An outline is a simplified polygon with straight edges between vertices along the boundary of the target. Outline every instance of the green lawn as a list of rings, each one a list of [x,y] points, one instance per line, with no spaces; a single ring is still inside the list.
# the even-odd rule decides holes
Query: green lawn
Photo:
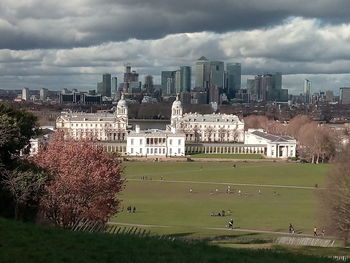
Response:
[[[73,232],[60,229],[36,226],[7,220],[0,218],[0,263],[44,263],[49,262],[58,263],[62,262],[66,263],[119,262],[151,263],[158,262],[219,262],[223,263],[230,262],[245,262],[249,263],[260,262],[268,263],[299,262],[305,263],[322,262],[336,262],[326,258],[297,255],[284,252],[283,250],[276,252],[265,250],[250,250],[226,248],[212,245],[202,242],[183,242],[179,240],[174,240],[160,239],[156,237],[141,237],[123,234],[115,235],[96,233]],[[330,253],[334,255],[332,250]]]
[[[195,154],[191,155],[191,158],[214,158],[231,159],[264,159],[263,155],[259,154]]]
[[[230,218],[234,218],[236,225],[242,229],[265,230],[281,232],[287,231],[289,223],[293,223],[297,230],[306,234],[311,234],[313,225],[320,225],[317,216],[317,194],[320,190],[313,187],[317,183],[321,188],[330,165],[313,165],[309,164],[258,162],[260,163],[237,163],[234,169],[232,163],[206,163],[188,162],[166,163],[126,162],[125,174],[127,179],[126,188],[120,196],[125,207],[129,205],[136,206],[137,212],[133,213],[122,212],[113,217],[111,221],[124,223],[168,226],[154,231],[173,233],[179,233],[181,228],[186,228],[193,236],[198,236],[212,228],[224,228]],[[217,213],[222,210],[231,210],[232,214],[224,217],[210,216],[211,212]],[[265,185],[276,185],[310,187],[306,189],[274,187]],[[227,195],[226,191],[229,184],[233,193]],[[234,184],[262,184],[266,186],[238,185]],[[213,235],[223,235],[222,230],[220,234],[216,231]],[[143,177],[147,177],[147,180],[139,180]],[[193,192],[188,192],[191,187]]]
[[[254,184],[292,185],[297,186],[306,186],[313,187],[316,183],[321,187],[324,183],[325,176],[330,166],[323,164],[316,165],[312,164],[261,162],[241,162],[235,163],[237,168],[233,168],[233,163],[219,162],[209,162],[207,163],[201,162],[125,162],[125,174],[127,178],[134,179],[138,179],[144,176],[154,179],[160,179],[161,175],[166,180],[204,181],[213,182],[245,183]]]

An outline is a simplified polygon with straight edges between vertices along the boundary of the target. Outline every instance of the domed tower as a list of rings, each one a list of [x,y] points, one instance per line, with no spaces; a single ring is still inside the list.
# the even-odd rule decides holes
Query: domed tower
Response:
[[[116,113],[118,118],[125,119],[127,123],[128,117],[128,109],[126,101],[124,97],[124,93],[123,95],[122,93],[121,98],[118,102],[117,105]]]
[[[181,101],[179,99],[179,95],[177,95],[176,99],[173,103],[172,105],[171,122],[171,127],[177,128],[178,124],[179,126],[179,121],[183,116],[183,109]]]

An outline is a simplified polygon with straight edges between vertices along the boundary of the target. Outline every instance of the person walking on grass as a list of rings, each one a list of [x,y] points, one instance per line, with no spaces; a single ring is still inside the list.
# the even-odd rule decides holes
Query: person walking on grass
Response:
[[[317,227],[315,225],[313,229],[314,236],[318,236],[317,231]]]
[[[234,223],[233,219],[231,219],[228,224],[228,227],[231,229],[235,228],[234,227]]]

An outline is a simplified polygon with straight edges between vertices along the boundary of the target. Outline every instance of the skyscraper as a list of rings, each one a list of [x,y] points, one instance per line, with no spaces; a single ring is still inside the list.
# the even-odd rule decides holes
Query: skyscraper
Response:
[[[233,99],[234,98],[236,93],[241,89],[241,64],[239,63],[227,63],[226,67],[227,77],[227,89],[226,91],[229,99]]]
[[[48,93],[48,89],[44,88],[41,88],[40,91],[40,100],[42,101],[46,101],[47,99]]]
[[[176,94],[180,93],[182,91],[181,88],[181,70],[177,70],[175,74],[175,90]]]
[[[210,87],[215,86],[221,88],[225,87],[224,86],[224,62],[218,61],[210,61],[209,66],[209,85]]]
[[[111,74],[107,73],[106,73],[104,74],[103,75],[103,79],[102,84],[103,82],[102,87],[103,85],[102,94],[100,95],[104,96],[111,97]]]
[[[130,93],[139,92],[140,87],[140,83],[138,78],[139,76],[139,74],[135,71],[131,71],[131,67],[128,63],[125,67],[124,79],[123,90],[124,93]]]
[[[29,88],[23,88],[22,91],[22,100],[29,101],[30,97],[29,90]]]
[[[180,67],[181,87],[181,92],[190,92],[191,90],[191,67],[187,66],[182,66]]]
[[[174,88],[175,79],[175,75],[176,71],[162,71],[161,74],[161,78],[162,94],[166,96],[171,94],[176,91],[174,91],[175,87]]]
[[[118,92],[118,84],[117,77],[113,77],[112,80],[112,92],[113,94],[117,94]]]
[[[307,79],[305,79],[304,82],[304,90],[305,102],[306,104],[310,104],[311,102],[312,97],[311,94],[311,81]]]
[[[146,77],[145,75],[144,84],[144,90],[149,94],[153,94],[154,90],[153,80],[153,76],[149,75],[147,75]]]
[[[196,61],[195,71],[196,69],[195,76],[195,88],[199,90],[204,91],[208,89],[209,83],[209,62],[207,58],[203,56]]]
[[[340,103],[343,104],[350,104],[350,87],[344,87],[340,88]]]

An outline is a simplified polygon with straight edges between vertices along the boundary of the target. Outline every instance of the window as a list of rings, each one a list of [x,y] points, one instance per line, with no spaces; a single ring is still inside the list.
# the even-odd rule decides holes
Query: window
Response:
[[[134,139],[131,139],[130,141],[131,145],[134,145]]]
[[[153,154],[153,148],[151,148],[150,151],[151,154]]]
[[[181,149],[179,147],[178,149],[178,154],[182,153],[181,152]]]
[[[181,145],[181,139],[178,139],[178,145]]]
[[[163,148],[163,154],[165,154],[165,148]]]
[[[139,152],[141,153],[139,154],[142,154],[142,150],[144,149],[140,148]]]
[[[169,150],[170,156],[172,153],[172,148],[170,148]]]
[[[141,138],[139,144],[142,145],[142,140]]]
[[[149,154],[149,148],[147,148],[147,154]]]
[[[130,148],[130,153],[133,154],[133,148]]]
[[[170,145],[172,145],[172,139],[170,139],[169,142]]]
[[[155,148],[154,151],[155,154],[157,154],[157,150],[159,149]]]

